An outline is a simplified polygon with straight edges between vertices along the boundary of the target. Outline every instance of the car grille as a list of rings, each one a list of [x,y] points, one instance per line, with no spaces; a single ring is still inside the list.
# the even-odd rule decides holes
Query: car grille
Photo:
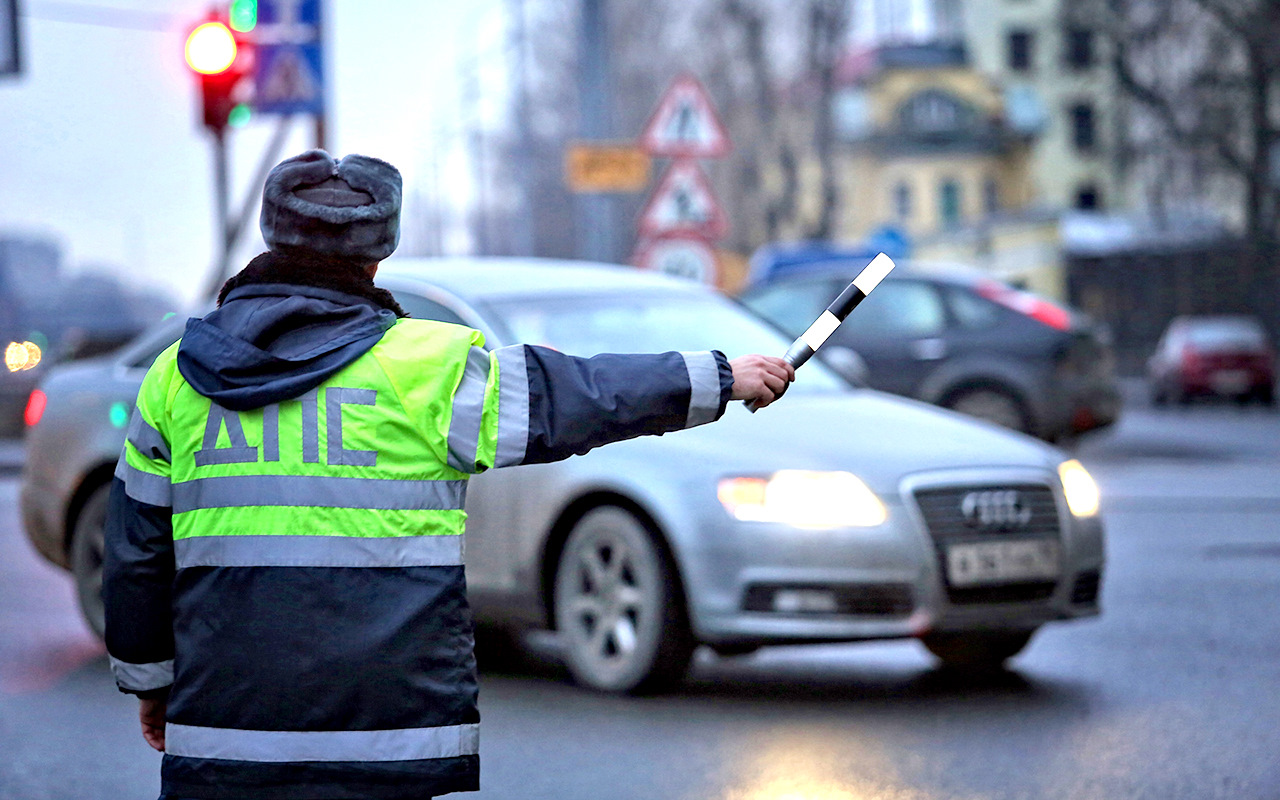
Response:
[[[1048,599],[1056,587],[1056,580],[1042,580],[963,587],[953,587],[947,577],[947,547],[956,544],[1014,540],[1061,539],[1058,511],[1053,493],[1047,486],[1036,484],[1016,484],[918,489],[914,496],[933,542],[949,600],[956,604],[1027,602]],[[965,514],[966,496],[1000,492],[1017,492],[1017,513],[992,513],[984,522],[978,513]]]

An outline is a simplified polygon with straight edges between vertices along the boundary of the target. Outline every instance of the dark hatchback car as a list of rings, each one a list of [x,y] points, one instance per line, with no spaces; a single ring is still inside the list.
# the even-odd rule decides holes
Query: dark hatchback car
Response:
[[[1171,400],[1186,404],[1197,397],[1216,396],[1247,402],[1255,399],[1268,406],[1275,406],[1276,354],[1266,331],[1256,318],[1242,315],[1180,316],[1170,323],[1147,364],[1147,375],[1153,403],[1161,405]]]
[[[837,369],[854,361],[871,387],[922,400],[1054,441],[1112,424],[1118,416],[1120,399],[1111,350],[1104,330],[1078,312],[983,276],[949,270],[943,271],[901,264],[836,331],[822,353]],[[748,288],[739,298],[749,308],[790,335],[800,335],[863,266],[862,261],[827,262]]]

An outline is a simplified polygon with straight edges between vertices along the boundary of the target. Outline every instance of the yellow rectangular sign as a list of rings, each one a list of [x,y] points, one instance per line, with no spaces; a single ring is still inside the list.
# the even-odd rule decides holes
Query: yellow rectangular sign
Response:
[[[638,148],[628,145],[608,145],[573,143],[566,149],[565,162],[566,184],[571,191],[584,193],[595,192],[637,192],[646,188],[650,179],[650,157]]]

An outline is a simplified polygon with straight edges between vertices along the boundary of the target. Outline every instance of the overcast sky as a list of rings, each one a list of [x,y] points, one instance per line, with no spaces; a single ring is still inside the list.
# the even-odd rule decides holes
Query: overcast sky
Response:
[[[0,79],[0,234],[35,234],[60,240],[67,272],[104,264],[192,301],[207,278],[214,255],[211,140],[197,121],[198,90],[182,59],[186,33],[210,7],[208,0],[22,0],[25,74],[19,79]],[[404,173],[406,214],[411,214],[430,171],[435,133],[457,113],[456,64],[458,42],[483,51],[484,32],[501,28],[505,0],[326,0],[330,100],[329,149],[336,154],[359,152],[385,158]],[[242,201],[247,183],[275,125],[263,117],[233,135],[233,207]],[[466,200],[466,164],[454,157],[445,161],[446,185],[458,185],[459,200]],[[295,123],[287,155],[312,147],[312,125]],[[233,261],[241,264],[261,249],[255,218],[251,237]]]

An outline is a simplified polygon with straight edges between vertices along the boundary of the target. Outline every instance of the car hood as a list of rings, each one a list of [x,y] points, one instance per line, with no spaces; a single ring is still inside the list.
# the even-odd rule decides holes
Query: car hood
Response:
[[[699,464],[720,474],[764,474],[781,469],[838,469],[853,472],[881,495],[896,495],[901,478],[912,473],[960,468],[1015,467],[1054,469],[1064,457],[1058,450],[1028,436],[922,403],[866,389],[841,394],[788,396],[753,415],[738,403],[731,403],[723,418],[715,423],[661,437],[641,439],[605,448],[620,457],[626,449],[636,456],[684,465]]]

